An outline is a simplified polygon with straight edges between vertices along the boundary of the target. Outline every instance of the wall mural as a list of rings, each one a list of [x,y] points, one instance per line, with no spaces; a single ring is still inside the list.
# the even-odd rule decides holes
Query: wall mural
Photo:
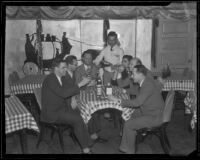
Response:
[[[42,41],[44,46],[45,42],[50,42],[50,44],[54,47],[51,47],[47,46],[52,50],[53,54],[51,58],[50,56],[50,59],[43,59],[43,57],[39,56],[38,52],[38,48],[36,47],[38,42],[37,43],[37,38],[36,34],[32,34],[31,37],[31,41],[29,34],[26,34],[26,38],[25,49],[26,59],[24,62],[23,71],[25,75],[33,74],[37,74],[38,73],[38,69],[40,69],[40,70],[44,68],[48,70],[50,70],[53,59],[58,58],[58,57],[62,59],[67,55],[70,54],[70,51],[72,47],[72,45],[71,45],[66,37],[66,32],[63,32],[62,41],[57,38],[53,34],[51,37],[49,33],[45,36],[44,34],[41,34],[41,43]],[[59,51],[59,48],[55,48],[55,44],[56,42],[60,44],[61,51]],[[34,39],[35,36],[35,45],[31,44]],[[40,65],[39,61],[42,61],[42,66]]]

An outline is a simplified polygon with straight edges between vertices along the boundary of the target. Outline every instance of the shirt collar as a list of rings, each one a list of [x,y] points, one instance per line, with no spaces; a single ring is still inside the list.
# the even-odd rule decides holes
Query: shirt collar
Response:
[[[145,79],[143,79],[140,83],[140,87],[141,87]]]
[[[71,77],[72,79],[73,76],[73,72],[69,71],[71,70],[66,69],[68,73]]]
[[[114,45],[112,48],[112,49],[116,49],[118,46],[119,45]],[[109,48],[110,49],[111,49],[111,46],[109,45],[108,44]]]
[[[84,64],[85,71],[86,70],[90,67]]]
[[[62,84],[61,77],[59,77],[59,76],[55,74],[58,80],[62,87]]]

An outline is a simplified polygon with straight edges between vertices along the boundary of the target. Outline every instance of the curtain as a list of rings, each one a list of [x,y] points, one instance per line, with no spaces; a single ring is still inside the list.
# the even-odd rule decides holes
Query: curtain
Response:
[[[157,28],[159,24],[159,20],[157,19],[153,19],[152,30],[152,40],[151,55],[151,61],[152,67],[154,67],[155,69],[156,65],[156,26]]]
[[[168,6],[60,6],[56,7],[44,6],[6,6],[6,19],[34,19],[38,18],[47,20],[52,19],[56,20],[61,19],[67,19],[65,20],[74,19],[122,19],[145,18],[157,18],[161,17],[166,18],[185,20],[196,17],[196,2],[181,2],[177,3],[172,3]]]

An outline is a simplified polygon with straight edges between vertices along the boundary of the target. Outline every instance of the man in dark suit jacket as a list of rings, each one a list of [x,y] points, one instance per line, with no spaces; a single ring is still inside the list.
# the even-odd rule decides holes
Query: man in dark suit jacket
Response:
[[[91,51],[87,50],[88,51],[84,51],[82,55],[82,60],[83,64],[77,67],[75,71],[75,77],[77,85],[81,80],[82,82],[83,77],[91,77],[92,80],[90,84],[87,85],[94,85],[96,84],[96,80],[98,75],[98,68],[93,64],[92,59],[92,55]]]
[[[162,120],[162,114],[164,107],[164,102],[160,92],[156,87],[152,80],[150,80],[147,76],[147,70],[145,66],[143,65],[136,65],[133,70],[133,78],[135,82],[139,83],[140,87],[139,93],[137,97],[135,99],[131,100],[120,100],[112,96],[109,97],[110,100],[117,101],[121,103],[122,107],[132,107],[136,108],[132,116],[129,120],[125,122],[123,130],[123,134],[120,147],[120,150],[126,153],[133,154],[135,153],[135,146],[136,130],[146,127],[152,127],[161,124]]]
[[[67,65],[66,74],[63,78],[64,86],[67,87],[78,86],[78,87],[83,89],[86,85],[91,84],[91,77],[85,77],[84,75],[82,76],[80,81],[76,83],[75,79],[76,77],[76,75],[74,73],[77,67],[77,60],[75,56],[71,55],[65,59],[65,61]],[[99,137],[97,133],[99,132],[101,127],[100,124],[100,117],[99,115],[94,113],[91,120],[89,121],[88,126],[88,130],[91,135],[91,139],[94,140],[96,141],[94,142],[104,142],[105,140]],[[75,104],[73,105],[69,109],[71,112],[75,112],[80,114],[79,110],[81,108],[77,109],[78,105],[76,104]],[[70,104],[76,103],[75,100],[70,97],[69,97],[65,99],[66,103],[70,106],[72,105]],[[83,82],[87,80],[88,80],[88,83],[85,83]]]
[[[83,120],[79,114],[68,112],[68,108],[72,106],[64,100],[67,98],[68,99],[73,96],[77,94],[79,94],[79,87],[76,85],[70,86],[66,86],[63,81],[62,78],[66,73],[66,62],[59,59],[55,59],[53,63],[54,72],[47,76],[44,81],[42,85],[42,107],[40,119],[45,122],[53,123],[70,124],[74,129],[75,134],[80,143],[84,153],[89,153],[90,151],[89,147],[90,139],[87,129],[86,125],[84,124]],[[86,80],[81,84],[87,84],[90,80]]]

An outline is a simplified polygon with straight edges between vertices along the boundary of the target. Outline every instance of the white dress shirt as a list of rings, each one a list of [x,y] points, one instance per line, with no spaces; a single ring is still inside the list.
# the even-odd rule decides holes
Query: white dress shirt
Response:
[[[117,65],[121,64],[124,53],[123,49],[121,48],[117,45],[113,46],[112,50],[111,51],[111,46],[109,45],[103,49],[94,61],[95,64],[98,65],[99,65],[99,64],[102,60],[104,57],[104,60],[112,64],[113,65]],[[106,70],[110,72],[113,72],[111,68],[112,67],[105,67],[105,71]]]
[[[71,78],[73,77],[73,72],[71,72],[71,71],[67,69],[67,71]]]
[[[144,79],[140,82],[139,86],[141,87],[144,81]]]

